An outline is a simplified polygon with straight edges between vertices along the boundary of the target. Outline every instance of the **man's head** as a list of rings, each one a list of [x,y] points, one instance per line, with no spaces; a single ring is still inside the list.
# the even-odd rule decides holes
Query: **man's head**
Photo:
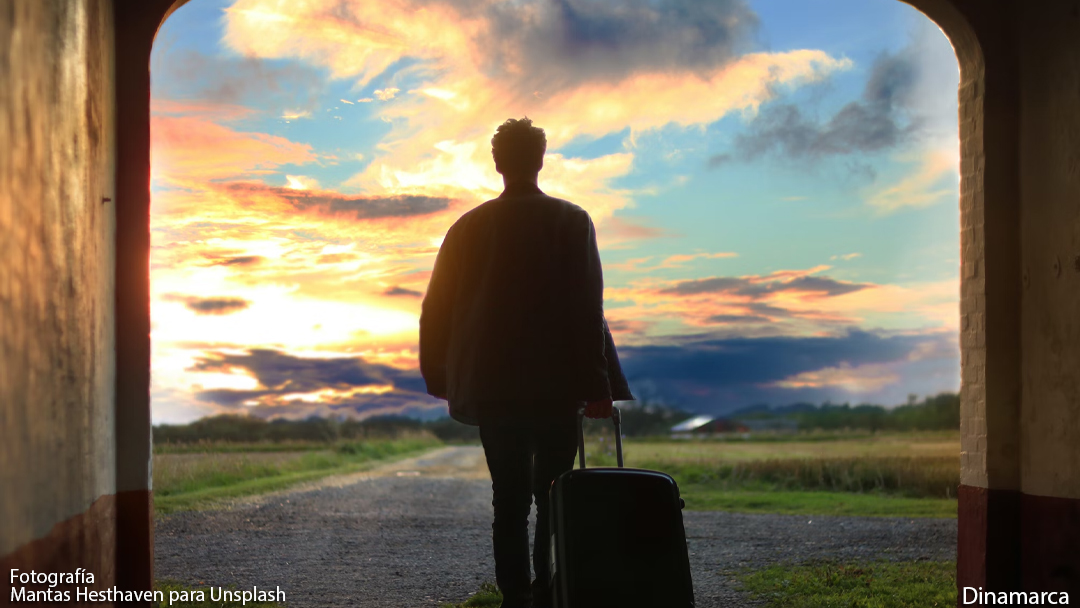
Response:
[[[497,171],[507,178],[522,177],[526,178],[535,176],[543,166],[543,157],[546,150],[546,137],[543,129],[533,126],[531,120],[526,117],[522,119],[509,119],[498,127],[491,141],[493,157]]]

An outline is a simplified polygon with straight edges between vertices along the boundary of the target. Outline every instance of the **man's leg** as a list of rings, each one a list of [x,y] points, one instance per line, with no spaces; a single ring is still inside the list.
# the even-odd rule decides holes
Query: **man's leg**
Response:
[[[555,415],[537,424],[535,456],[533,474],[533,487],[537,508],[537,514],[533,554],[533,561],[536,577],[532,584],[533,594],[536,608],[550,608],[550,580],[550,522],[549,490],[554,479],[573,467],[577,451],[577,424],[576,411],[558,411]]]
[[[480,422],[480,434],[492,480],[494,513],[493,532],[493,544],[496,569],[496,582],[504,597],[503,607],[526,606],[530,592],[530,579],[528,529],[528,518],[532,500],[530,478],[532,455],[532,442],[528,426],[520,421],[504,420],[486,420],[482,418]]]

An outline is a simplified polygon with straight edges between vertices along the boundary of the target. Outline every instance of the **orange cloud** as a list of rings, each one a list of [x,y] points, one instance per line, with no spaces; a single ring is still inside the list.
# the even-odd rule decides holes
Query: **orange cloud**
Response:
[[[668,256],[658,264],[651,266],[643,265],[655,256],[630,259],[620,264],[608,264],[607,267],[621,270],[642,272],[663,269],[681,268],[687,263],[699,259],[714,259],[739,257],[737,253],[731,252],[680,254]]]
[[[800,373],[776,382],[770,383],[764,386],[792,389],[838,387],[852,393],[866,393],[878,391],[887,386],[899,382],[902,377],[888,364],[867,364],[854,366],[844,363],[835,367],[829,367],[818,370]]]
[[[866,203],[884,214],[891,213],[907,207],[921,208],[947,200],[955,201],[958,194],[957,186],[959,178],[959,148],[954,140],[940,147],[918,152],[916,156],[910,158],[916,165],[915,171],[890,184],[872,191],[866,196]]]
[[[246,133],[233,130],[201,115],[153,115],[151,122],[151,152],[153,160],[153,178],[167,181],[198,180],[202,181],[262,172],[287,164],[302,164],[316,161],[317,157],[310,145],[295,143],[281,137],[260,133]]]
[[[663,336],[692,334],[706,329],[730,335],[753,336],[776,335],[798,336],[829,335],[855,325],[897,330],[935,328],[949,332],[956,328],[955,291],[957,282],[923,283],[904,286],[840,281],[818,274],[830,267],[819,266],[808,269],[783,270],[768,274],[677,281],[649,279],[634,282],[631,286],[607,288],[605,294],[608,320],[626,328],[628,341],[635,344],[646,343]]]

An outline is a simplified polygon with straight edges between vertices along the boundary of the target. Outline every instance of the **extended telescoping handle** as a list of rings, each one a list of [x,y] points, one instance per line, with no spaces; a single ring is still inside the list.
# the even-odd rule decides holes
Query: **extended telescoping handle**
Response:
[[[621,427],[621,415],[618,407],[612,405],[612,417],[615,428],[616,450],[618,468],[624,467],[623,457]],[[577,416],[578,418],[578,438],[579,468],[585,469],[585,449],[583,428],[585,408],[578,408]]]

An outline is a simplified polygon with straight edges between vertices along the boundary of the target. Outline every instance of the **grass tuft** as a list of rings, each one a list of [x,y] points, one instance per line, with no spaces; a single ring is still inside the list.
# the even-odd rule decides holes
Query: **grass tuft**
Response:
[[[445,603],[439,608],[499,608],[503,598],[495,583],[486,582],[481,585],[480,590],[464,602],[456,604]]]
[[[756,599],[766,601],[769,608],[823,608],[839,606],[857,608],[896,608],[913,606],[929,608],[942,608],[955,606],[957,601],[955,562],[906,561],[902,562],[840,563],[824,561],[802,565],[776,565],[753,571],[748,570],[735,575],[741,586]]]

